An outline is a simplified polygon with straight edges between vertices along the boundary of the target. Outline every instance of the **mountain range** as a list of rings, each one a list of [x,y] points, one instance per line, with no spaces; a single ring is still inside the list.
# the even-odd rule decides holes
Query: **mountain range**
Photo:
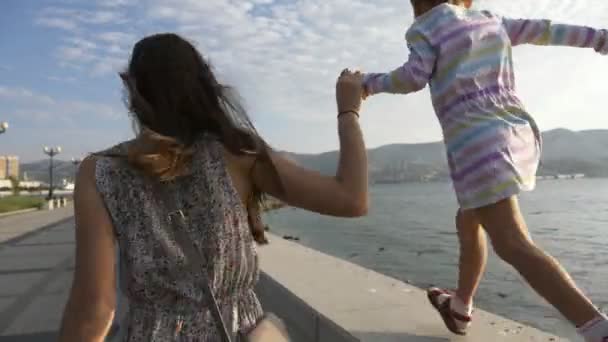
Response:
[[[556,129],[542,133],[543,139],[542,164],[538,174],[545,176],[553,176],[561,174],[584,174],[589,177],[608,177],[608,130],[598,130],[574,131],[563,129]],[[443,142],[420,144],[395,144],[383,146],[368,150],[370,177],[372,181],[385,182],[418,181],[427,180],[448,180],[448,172],[444,146]],[[320,154],[303,154],[285,153],[293,160],[302,165],[316,170],[324,174],[331,175],[335,173],[339,155],[338,150]]]
[[[543,133],[543,153],[542,164],[539,174],[549,176],[561,174],[584,174],[589,177],[608,177],[608,130],[590,130],[577,132],[564,129],[557,129]],[[433,180],[445,180],[448,176],[444,145],[440,142],[419,144],[392,144],[370,149],[368,153],[371,180],[375,182],[399,182]],[[282,152],[288,157],[301,165],[318,171],[324,174],[331,175],[335,173],[339,155],[337,151],[318,154],[299,154],[287,152]],[[21,171],[27,175],[28,179],[48,182],[48,159],[36,162],[21,164]],[[68,179],[73,179],[75,168],[73,164],[65,161],[57,160],[55,164],[55,180]]]

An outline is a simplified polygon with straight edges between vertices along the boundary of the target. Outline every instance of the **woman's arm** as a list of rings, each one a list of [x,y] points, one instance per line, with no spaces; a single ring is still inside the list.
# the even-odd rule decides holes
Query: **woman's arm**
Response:
[[[503,17],[502,22],[511,40],[513,46],[524,44],[563,46],[586,48],[594,48],[598,53],[608,54],[608,43],[607,41],[608,31],[581,26],[554,23],[549,20],[511,19]]]
[[[345,113],[338,118],[338,131],[340,143],[340,155],[338,167],[335,176],[324,176],[317,172],[305,169],[295,164],[278,153],[270,152],[271,159],[277,172],[272,172],[270,163],[256,163],[253,175],[255,185],[263,191],[280,199],[290,205],[323,214],[344,217],[356,217],[366,215],[368,208],[368,191],[367,156],[364,142],[357,116],[351,113]],[[354,111],[358,112],[360,108],[362,92],[362,79],[361,74],[346,72],[339,79],[336,88],[336,94],[339,112]],[[276,180],[275,173],[280,178]]]
[[[65,309],[60,331],[60,342],[102,342],[109,330],[114,314],[116,300],[115,261],[115,252],[113,226],[102,199],[96,188],[95,175],[95,159],[90,157],[83,161],[78,172],[74,197],[76,228],[76,259],[74,277],[69,299]]]

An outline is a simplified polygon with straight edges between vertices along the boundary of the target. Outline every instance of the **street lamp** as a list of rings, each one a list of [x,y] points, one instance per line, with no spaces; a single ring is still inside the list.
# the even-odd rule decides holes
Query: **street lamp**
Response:
[[[49,179],[50,177],[49,184],[50,182],[48,197],[49,200],[53,198],[53,167],[54,169],[53,162],[53,158],[60,153],[61,153],[61,147],[57,146],[58,147],[50,147],[46,146],[43,148],[43,152],[50,157],[49,172]]]
[[[9,124],[6,122],[1,122],[0,125],[0,134],[5,133],[8,128],[9,128]]]
[[[82,159],[78,158],[72,158],[71,161],[74,166],[74,184],[76,181],[76,177],[78,169],[78,165],[82,162]]]

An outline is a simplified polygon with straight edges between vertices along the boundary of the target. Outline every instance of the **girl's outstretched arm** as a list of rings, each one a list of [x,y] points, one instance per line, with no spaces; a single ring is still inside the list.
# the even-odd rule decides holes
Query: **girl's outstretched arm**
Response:
[[[503,17],[502,22],[510,38],[513,45],[527,44],[576,47],[585,48],[593,48],[598,52],[604,54],[608,54],[608,31],[589,27],[571,25],[554,23],[549,20],[511,19]]]
[[[406,94],[424,89],[430,79],[435,67],[436,57],[435,51],[424,35],[415,31],[410,31],[406,37],[410,51],[409,59],[405,64],[389,73],[372,73],[364,75],[364,87],[366,96],[381,93]]]

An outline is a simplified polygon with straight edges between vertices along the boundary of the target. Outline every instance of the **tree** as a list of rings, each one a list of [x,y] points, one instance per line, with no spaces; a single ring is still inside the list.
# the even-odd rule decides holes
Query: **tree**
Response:
[[[9,176],[10,183],[11,181],[13,195],[15,196],[19,195],[20,191],[20,187],[19,189],[20,183],[17,177],[13,176],[11,176],[10,178]]]

